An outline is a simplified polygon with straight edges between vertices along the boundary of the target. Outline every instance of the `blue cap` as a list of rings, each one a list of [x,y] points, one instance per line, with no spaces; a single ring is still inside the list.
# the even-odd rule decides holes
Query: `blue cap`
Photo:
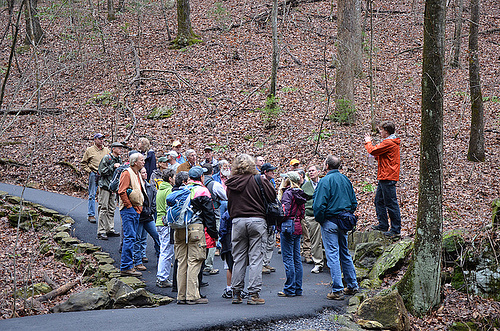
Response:
[[[188,174],[189,178],[194,179],[200,179],[204,173],[207,169],[203,168],[200,166],[194,166],[189,170]]]

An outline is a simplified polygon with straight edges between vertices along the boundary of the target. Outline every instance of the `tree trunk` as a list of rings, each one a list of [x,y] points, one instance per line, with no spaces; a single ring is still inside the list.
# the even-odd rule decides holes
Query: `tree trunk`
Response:
[[[453,57],[450,63],[450,66],[456,68],[460,67],[460,54],[461,40],[462,22],[463,4],[463,0],[458,0],[458,7],[456,8],[455,27],[453,41]]]
[[[36,45],[40,44],[43,38],[44,33],[40,24],[40,21],[37,15],[37,0],[27,0],[25,8],[26,34],[25,45]]]
[[[123,12],[125,9],[125,4],[124,6],[125,0],[119,0],[119,2],[117,10],[119,12]]]
[[[361,72],[361,31],[360,0],[339,0],[337,9],[338,23],[338,38],[337,43],[338,63],[336,77],[336,100],[337,112],[343,112],[346,110],[345,106],[353,107],[354,103],[354,77]],[[347,121],[350,122],[352,118]]]
[[[484,114],[480,77],[480,70],[478,46],[478,29],[480,17],[480,13],[479,9],[480,5],[480,0],[471,0],[471,18],[469,34],[469,75],[470,85],[471,107],[471,123],[468,153],[467,157],[469,161],[478,162],[485,161],[484,135],[484,131],[483,112]]]
[[[277,73],[279,61],[279,50],[277,30],[278,3],[278,0],[273,0],[273,4],[271,20],[272,24],[272,40],[273,42],[272,57],[271,80],[269,93],[268,98],[274,98],[276,95],[276,87]]]
[[[114,6],[113,0],[107,0],[108,18],[109,21],[116,20],[116,18]]]
[[[415,315],[422,316],[441,302],[441,260],[443,215],[442,210],[443,118],[443,101],[444,81],[443,77],[445,32],[446,0],[427,0],[425,6],[422,87],[421,130],[420,155],[420,171],[417,225],[413,256],[408,269],[402,280],[398,284],[398,289],[404,300],[406,308]]]
[[[195,44],[201,42],[198,36],[193,32],[190,19],[190,4],[189,0],[177,0],[177,14],[178,30],[177,37],[172,42],[172,48],[181,48]]]

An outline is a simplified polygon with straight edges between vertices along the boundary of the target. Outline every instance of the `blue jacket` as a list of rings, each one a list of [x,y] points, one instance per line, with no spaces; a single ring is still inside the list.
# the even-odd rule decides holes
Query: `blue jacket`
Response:
[[[357,200],[351,183],[347,177],[339,172],[336,168],[328,172],[327,175],[320,180],[314,192],[313,201],[313,207],[315,219],[317,222],[322,223],[335,217],[343,211],[347,211],[354,213],[357,207]]]

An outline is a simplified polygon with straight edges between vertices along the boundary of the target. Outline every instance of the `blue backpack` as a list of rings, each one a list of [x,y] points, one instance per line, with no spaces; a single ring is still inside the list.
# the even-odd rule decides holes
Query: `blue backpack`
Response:
[[[186,229],[186,244],[188,239],[188,230],[187,232],[188,225],[193,223],[198,220],[201,213],[201,211],[194,212],[191,203],[191,198],[194,193],[195,185],[190,185],[188,186],[183,186],[169,194],[166,198],[167,207],[166,214],[162,219],[163,224],[173,229]]]

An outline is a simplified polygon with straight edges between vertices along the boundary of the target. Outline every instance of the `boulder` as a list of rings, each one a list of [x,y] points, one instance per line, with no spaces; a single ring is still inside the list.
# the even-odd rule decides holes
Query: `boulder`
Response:
[[[119,297],[116,298],[113,308],[123,308],[129,306],[136,306],[134,307],[143,306],[151,306],[155,304],[152,293],[147,292],[143,287],[138,289],[131,292],[125,293]]]
[[[378,241],[383,243],[387,245],[392,242],[380,231],[372,231],[362,232],[356,231],[348,235],[348,248],[354,251],[358,245],[362,243],[366,243]]]
[[[413,246],[413,242],[409,239],[405,239],[397,242],[393,244],[386,248],[384,252],[377,260],[369,274],[369,278],[372,279],[381,278],[388,273],[398,269],[404,261],[409,255],[411,251]]]
[[[128,276],[129,277],[119,277],[119,279],[134,289],[137,289],[146,287],[146,285],[144,282],[137,278]]]
[[[359,307],[357,313],[358,319],[358,324],[364,327],[377,328],[382,328],[388,330],[398,331],[409,330],[410,324],[408,314],[403,301],[397,290],[397,289],[385,293],[381,293],[373,297],[364,300]],[[375,322],[380,323],[381,326],[377,326]],[[362,320],[364,325],[360,324]]]
[[[92,310],[105,309],[109,307],[111,301],[105,286],[100,287],[88,289],[82,292],[71,295],[67,301],[56,306],[51,310],[54,312],[60,312],[79,311]]]
[[[112,278],[106,285],[107,289],[109,295],[112,300],[116,301],[117,297],[118,298],[134,291],[134,289],[122,281],[116,278]]]
[[[54,241],[59,242],[61,242],[63,238],[68,238],[71,236],[66,232],[60,232],[56,233],[53,237]]]
[[[376,262],[379,256],[381,256],[385,249],[384,242],[380,241],[374,241],[370,242],[364,243],[359,243],[356,247],[354,257],[354,261],[355,265],[361,268],[368,269],[372,268]]]

